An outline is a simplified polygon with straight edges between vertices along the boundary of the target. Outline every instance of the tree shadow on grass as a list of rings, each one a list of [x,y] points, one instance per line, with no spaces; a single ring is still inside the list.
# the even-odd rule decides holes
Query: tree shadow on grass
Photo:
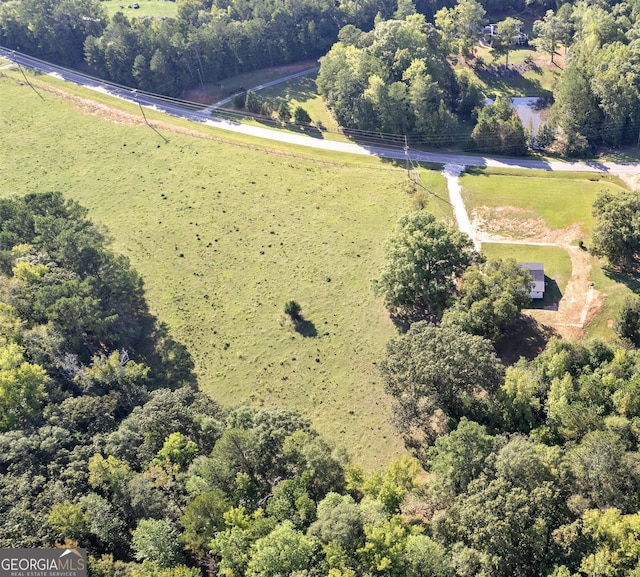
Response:
[[[635,294],[640,294],[640,276],[638,275],[638,271],[626,271],[614,268],[610,266],[606,266],[602,268],[604,275],[617,283],[625,285],[628,288]]]
[[[426,311],[420,310],[409,312],[399,310],[395,311],[390,311],[389,315],[392,322],[400,334],[404,334],[409,330],[412,324],[422,321],[426,321],[433,324],[439,324],[439,320],[437,316]]]
[[[297,124],[292,122],[287,122],[283,123],[271,117],[267,117],[258,115],[253,115],[252,118],[259,123],[270,128],[285,128],[287,131],[324,140],[324,136],[319,128],[312,124],[305,123],[301,124]]]
[[[286,98],[289,100],[295,100],[302,103],[314,98],[317,96],[317,89],[314,75],[308,75],[310,76],[299,77],[294,81],[290,81],[286,89]]]
[[[531,360],[535,359],[544,349],[547,343],[550,339],[558,334],[553,328],[540,323],[533,318],[527,315],[521,315],[519,319],[505,332],[500,340],[495,345],[496,353],[505,365],[509,366],[515,363],[522,357]]]
[[[485,72],[478,72],[478,77],[485,82],[487,93],[495,92],[509,94],[517,91],[527,96],[549,96],[550,92],[542,86],[538,79],[527,78],[513,70],[508,76],[498,76]]]
[[[317,337],[318,333],[314,323],[301,317],[299,317],[293,321],[293,326],[297,333],[306,338],[312,338]]]

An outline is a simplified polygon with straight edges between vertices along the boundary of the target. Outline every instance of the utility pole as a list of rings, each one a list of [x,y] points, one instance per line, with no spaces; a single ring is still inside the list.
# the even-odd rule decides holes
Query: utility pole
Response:
[[[167,145],[169,141],[154,127],[150,124],[147,118],[141,103],[138,98],[138,94],[137,89],[133,89],[133,92],[135,99],[138,104],[146,125],[159,135]]]
[[[406,134],[404,137],[404,143],[405,161],[406,165],[407,175],[408,179],[410,177],[409,158],[409,149]]]

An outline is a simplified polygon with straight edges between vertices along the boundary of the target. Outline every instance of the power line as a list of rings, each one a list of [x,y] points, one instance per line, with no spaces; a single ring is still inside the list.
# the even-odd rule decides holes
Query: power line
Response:
[[[16,63],[25,80],[25,81],[30,88],[44,101],[45,99],[31,83],[28,79],[23,69],[19,63]]]

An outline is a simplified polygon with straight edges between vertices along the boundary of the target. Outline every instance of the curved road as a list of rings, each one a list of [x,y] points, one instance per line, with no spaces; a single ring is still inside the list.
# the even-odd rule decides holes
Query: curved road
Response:
[[[380,146],[365,146],[356,144],[325,140],[258,127],[245,125],[211,116],[210,108],[190,106],[186,102],[150,94],[114,84],[28,56],[12,50],[0,48],[0,55],[15,63],[42,73],[56,76],[73,83],[118,97],[175,116],[202,123],[226,130],[261,138],[314,148],[347,153],[402,160],[408,156],[413,161],[481,167],[532,169],[578,172],[578,171],[608,173],[614,175],[640,175],[640,163],[619,163],[592,161],[578,162],[500,158],[466,155],[423,152],[411,150],[405,153],[404,149]]]

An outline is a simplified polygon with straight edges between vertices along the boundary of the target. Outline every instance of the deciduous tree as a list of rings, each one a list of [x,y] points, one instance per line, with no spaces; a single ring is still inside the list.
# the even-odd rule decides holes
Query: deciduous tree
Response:
[[[592,251],[595,255],[606,257],[613,266],[625,269],[634,269],[640,256],[640,192],[620,192],[615,194],[605,190],[600,192],[593,203],[593,215],[596,219],[593,235]]]
[[[456,280],[470,264],[479,260],[479,256],[473,249],[473,244],[467,235],[456,230],[439,221],[429,212],[422,210],[404,216],[398,221],[394,235],[389,239],[386,245],[387,264],[382,270],[379,278],[374,281],[374,292],[384,297],[386,305],[392,313],[411,318],[429,316],[439,317],[454,293]]]
[[[508,68],[509,64],[508,60],[510,51],[515,38],[517,38],[520,33],[523,23],[522,21],[512,17],[508,17],[498,23],[497,28],[498,36],[492,47],[497,52],[505,55],[506,65]]]
[[[441,8],[435,15],[435,22],[438,27],[453,46],[465,59],[472,55],[474,46],[485,22],[486,12],[481,3],[474,0],[459,0],[453,8]]]
[[[634,295],[626,298],[620,310],[614,320],[613,328],[616,334],[622,339],[633,344],[636,348],[640,346],[640,298]]]
[[[162,568],[173,567],[183,561],[183,552],[178,540],[178,532],[169,520],[142,519],[132,534],[132,546],[136,559],[150,561]]]
[[[504,369],[488,340],[451,328],[440,328],[423,321],[413,324],[406,334],[396,338],[388,343],[386,356],[381,365],[386,391],[394,397],[394,418],[407,446],[424,459],[424,453],[429,445],[440,435],[445,434],[457,424],[464,415],[481,418],[486,408],[487,398],[500,384]]]
[[[501,337],[505,330],[519,318],[522,309],[530,303],[529,293],[531,281],[530,273],[520,267],[514,259],[508,259],[504,261],[499,259],[483,265],[471,266],[463,273],[461,285],[454,305],[446,310],[442,319],[442,326],[457,327],[470,333],[485,337],[495,342]]]

